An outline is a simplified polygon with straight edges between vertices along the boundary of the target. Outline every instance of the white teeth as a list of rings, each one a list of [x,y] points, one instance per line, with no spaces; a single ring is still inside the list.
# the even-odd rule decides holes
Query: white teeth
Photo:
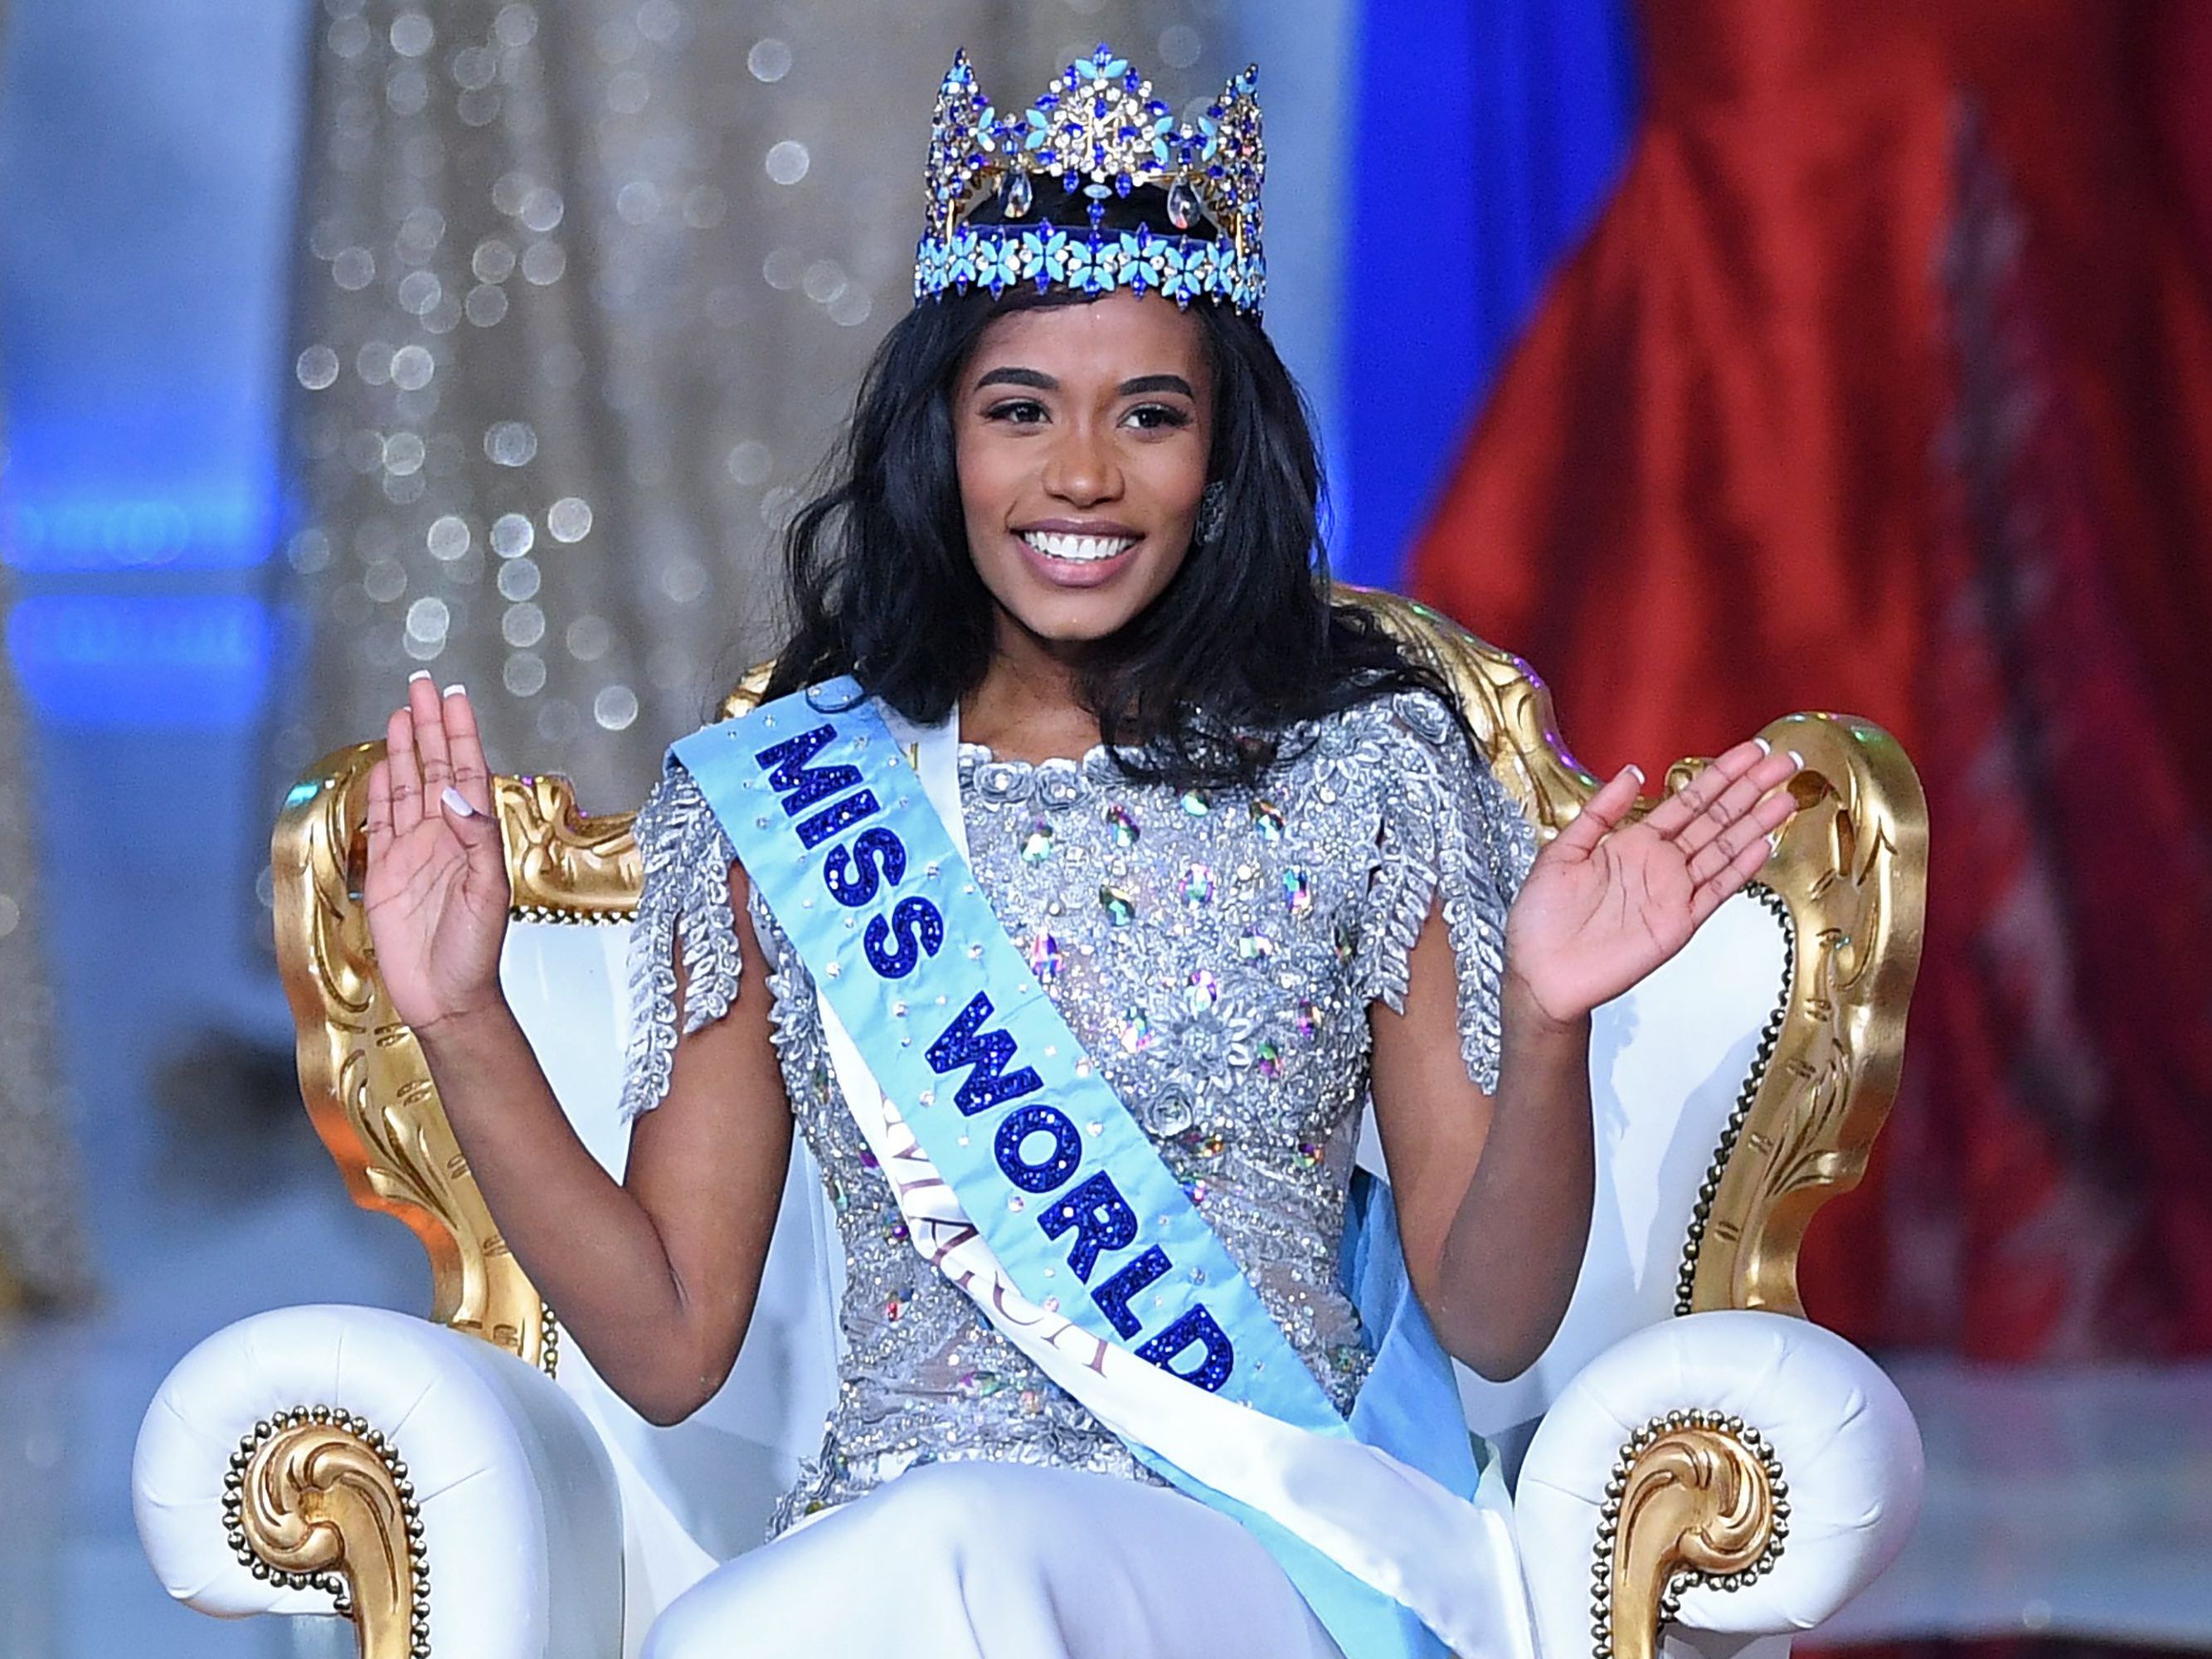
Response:
[[[1070,562],[1097,562],[1111,558],[1133,546],[1138,538],[1089,536],[1038,531],[1025,533],[1023,538],[1028,544],[1046,557]]]

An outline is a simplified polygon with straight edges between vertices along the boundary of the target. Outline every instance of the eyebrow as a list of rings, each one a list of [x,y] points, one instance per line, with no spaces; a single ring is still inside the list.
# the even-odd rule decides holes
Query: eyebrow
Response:
[[[1048,392],[1060,390],[1058,380],[1036,369],[1014,366],[1001,366],[988,371],[975,382],[978,390],[994,386],[1007,385]],[[1158,374],[1135,377],[1121,383],[1117,394],[1124,397],[1163,392],[1176,392],[1196,401],[1194,388],[1183,376],[1173,374]]]

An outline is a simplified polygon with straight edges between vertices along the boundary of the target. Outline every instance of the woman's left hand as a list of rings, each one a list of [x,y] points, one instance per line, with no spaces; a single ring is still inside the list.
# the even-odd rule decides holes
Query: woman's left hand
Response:
[[[1547,1018],[1574,1022],[1632,987],[1681,949],[1698,927],[1762,868],[1771,853],[1770,836],[1789,821],[1796,804],[1783,785],[1800,769],[1798,758],[1748,740],[1729,750],[1639,821],[1623,822],[1636,800],[1643,775],[1632,767],[1613,777],[1539,854],[1508,916],[1506,969]]]

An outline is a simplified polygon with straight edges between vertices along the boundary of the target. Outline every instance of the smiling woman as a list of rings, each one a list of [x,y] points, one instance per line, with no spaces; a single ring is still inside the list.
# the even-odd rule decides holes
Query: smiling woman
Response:
[[[1638,823],[1632,768],[1604,786],[1540,853],[1435,678],[1328,589],[1317,526],[1321,477],[1303,401],[1258,323],[1260,137],[1249,71],[1195,127],[1176,128],[1140,77],[1102,47],[1019,118],[1000,118],[959,62],[940,95],[916,306],[879,349],[831,482],[789,531],[796,627],[759,707],[680,740],[635,828],[645,872],[632,945],[628,1165],[617,1185],[571,1131],[499,987],[509,892],[474,714],[465,690],[413,683],[371,783],[364,902],[386,988],[417,1039],[500,1234],[605,1380],[655,1422],[687,1417],[723,1386],[750,1324],[795,1137],[824,1172],[845,1255],[840,1388],[821,1449],[781,1503],[770,1545],[721,1566],[668,1607],[646,1641],[651,1659],[747,1653],[1142,1659],[1528,1655],[1533,1648],[1519,1567],[1470,1449],[1447,1353],[1499,1380],[1528,1367],[1559,1325],[1582,1255],[1592,1197],[1589,1014],[1664,962],[1765,860],[1796,760],[1743,743]],[[1370,1096],[1395,1188],[1353,1179]]]

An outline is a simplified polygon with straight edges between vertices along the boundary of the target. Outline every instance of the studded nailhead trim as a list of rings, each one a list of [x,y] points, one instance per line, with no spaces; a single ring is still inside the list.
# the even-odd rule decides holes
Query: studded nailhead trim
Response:
[[[581,912],[534,905],[510,907],[509,920],[517,922],[547,923],[572,926],[629,926],[635,921],[636,910]]]
[[[541,1298],[539,1367],[548,1377],[557,1377],[560,1352],[561,1328],[555,1312]]]
[[[1656,1439],[1671,1431],[1692,1427],[1728,1434],[1750,1451],[1765,1466],[1774,1502],[1770,1534],[1759,1558],[1738,1572],[1716,1575],[1686,1567],[1675,1570],[1662,1594],[1659,1608],[1662,1620],[1678,1618],[1681,1595],[1689,1588],[1704,1587],[1730,1592],[1746,1589],[1772,1571],[1784,1548],[1790,1509],[1782,1465],[1767,1438],[1739,1415],[1699,1410],[1673,1412],[1652,1419],[1623,1445],[1607,1485],[1597,1533],[1592,1574],[1592,1629],[1595,1659],[1611,1659],[1611,1589],[1616,1540],[1624,1496],[1636,1461]]]
[[[1722,1179],[1765,1077],[1789,1010],[1795,971],[1796,941],[1790,908],[1781,896],[1760,885],[1747,889],[1782,923],[1788,951],[1778,1000],[1759,1038],[1753,1060],[1698,1191],[1678,1275],[1674,1313],[1684,1316],[1692,1310],[1692,1289],[1703,1243]]]
[[[256,1579],[288,1589],[319,1589],[331,1595],[335,1614],[349,1618],[353,1612],[347,1577],[337,1570],[306,1574],[275,1568],[254,1553],[245,1532],[242,1515],[246,1473],[257,1452],[279,1432],[311,1425],[326,1425],[354,1435],[374,1452],[392,1474],[399,1500],[414,1592],[410,1611],[410,1653],[413,1659],[428,1659],[429,1577],[422,1518],[407,1468],[392,1443],[365,1418],[340,1408],[315,1406],[297,1407],[258,1421],[233,1453],[224,1479],[222,1510],[226,1537],[238,1559]]]

